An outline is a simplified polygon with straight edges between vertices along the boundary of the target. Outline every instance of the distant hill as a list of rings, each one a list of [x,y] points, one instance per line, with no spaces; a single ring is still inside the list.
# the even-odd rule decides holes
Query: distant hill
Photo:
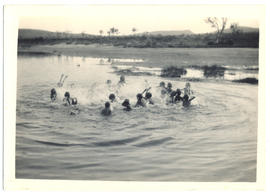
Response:
[[[194,34],[192,31],[188,30],[183,30],[181,31],[157,31],[147,32],[141,33],[137,33],[137,35],[145,34],[152,35],[161,35],[165,36],[172,35],[183,35],[183,34],[187,35]]]
[[[55,38],[59,37],[63,38],[68,37],[72,37],[74,38],[83,36],[80,34],[71,33],[61,32],[55,32],[43,30],[33,29],[19,29],[18,36],[19,34],[19,38],[24,39],[30,39],[43,37],[44,38]]]
[[[19,29],[19,30],[18,34],[20,38],[27,39],[41,37],[46,37],[50,38],[51,37],[56,37],[56,32],[47,31],[43,30],[29,29]]]
[[[60,32],[53,32],[44,30],[30,29],[19,29],[19,38],[24,39],[30,39],[42,37],[45,38],[55,38],[60,37],[62,38],[67,37],[71,37],[75,38],[83,36],[81,34],[77,34]],[[189,30],[183,30],[181,31],[154,31],[150,32],[136,33],[136,35],[141,35],[145,34],[152,35],[161,35],[166,36],[170,35],[174,36],[181,35],[189,35],[196,34]],[[257,28],[247,27],[243,26],[239,26],[238,29],[242,32],[246,33],[255,32],[259,32],[259,29]],[[224,33],[231,33],[231,30],[228,28],[224,30]],[[92,35],[87,35],[90,36],[94,36]]]
[[[22,39],[27,39],[43,37],[44,38],[54,38],[58,36],[64,37],[65,36],[63,32],[53,32],[44,30],[30,29],[19,29],[19,37]],[[184,30],[180,31],[154,31],[150,32],[138,33],[136,35],[148,34],[149,35],[161,35],[165,36],[170,35],[183,35],[183,34],[187,35],[194,34],[192,31],[188,30]],[[80,34],[75,34],[69,33],[69,36],[75,37],[79,37],[82,35]]]
[[[248,33],[255,32],[259,32],[259,28],[247,27],[243,26],[239,26],[238,28],[241,32]],[[228,28],[224,30],[224,33],[231,33],[231,29],[229,28]]]

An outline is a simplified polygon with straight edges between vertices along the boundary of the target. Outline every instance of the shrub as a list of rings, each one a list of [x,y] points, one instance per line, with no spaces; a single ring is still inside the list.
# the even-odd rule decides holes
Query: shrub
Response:
[[[187,73],[186,69],[182,68],[179,68],[174,66],[170,66],[170,67],[163,68],[161,71],[161,77],[181,77],[181,76],[186,74]]]
[[[119,75],[134,76],[151,76],[154,75],[148,72],[135,72],[130,69],[123,69],[121,70],[115,70],[114,72]]]
[[[244,78],[246,79],[233,80],[233,82],[245,83],[254,84],[258,84],[258,79],[254,78]]]
[[[203,69],[205,78],[206,77],[223,77],[224,75],[224,71],[225,73],[226,68],[220,66],[214,65],[212,66],[204,66]]]

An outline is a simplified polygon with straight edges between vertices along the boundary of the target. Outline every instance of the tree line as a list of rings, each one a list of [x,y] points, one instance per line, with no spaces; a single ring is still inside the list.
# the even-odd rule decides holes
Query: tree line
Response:
[[[209,17],[204,20],[206,24],[210,24],[213,29],[216,30],[212,33],[196,34],[168,35],[153,35],[145,33],[135,34],[139,30],[134,27],[131,29],[132,35],[120,35],[119,29],[115,27],[111,27],[107,32],[107,36],[105,35],[103,30],[99,30],[99,35],[90,35],[83,32],[79,34],[72,34],[68,31],[55,33],[56,37],[40,37],[30,40],[21,38],[19,34],[19,44],[56,44],[61,42],[65,42],[67,44],[107,44],[115,46],[128,47],[134,47],[141,48],[148,47],[152,48],[161,47],[170,47],[174,48],[185,47],[254,47],[258,47],[259,41],[259,32],[246,33],[241,31],[237,23],[230,24],[230,32],[224,33],[227,24],[228,19],[226,18]]]

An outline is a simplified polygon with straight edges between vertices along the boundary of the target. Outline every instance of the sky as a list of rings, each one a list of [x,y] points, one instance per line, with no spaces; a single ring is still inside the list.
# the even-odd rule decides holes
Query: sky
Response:
[[[79,33],[84,32],[90,34],[99,34],[100,29],[105,33],[112,27],[119,29],[120,35],[131,34],[132,32],[132,28],[135,27],[138,33],[155,31],[172,30],[190,30],[195,33],[202,33],[214,31],[213,30],[210,25],[205,23],[204,20],[207,17],[227,17],[228,19],[227,26],[235,22],[242,26],[259,27],[261,15],[261,7],[257,5],[172,5],[90,5],[76,6],[72,5],[66,6],[46,5],[48,6],[18,6],[17,11],[19,22],[19,28],[25,28],[38,29],[63,32],[64,31],[68,31],[72,33]]]

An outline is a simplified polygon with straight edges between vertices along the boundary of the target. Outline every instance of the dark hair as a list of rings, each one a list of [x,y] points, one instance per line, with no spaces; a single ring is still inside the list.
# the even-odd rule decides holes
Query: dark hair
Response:
[[[176,95],[176,91],[172,91],[170,94],[171,97],[174,97]]]
[[[110,107],[110,103],[108,102],[106,102],[105,105],[106,108]]]
[[[52,89],[51,90],[50,98],[53,100],[55,100],[57,95],[56,90],[54,88]]]
[[[165,86],[165,82],[161,81],[163,82],[160,82],[160,86]]]
[[[149,99],[153,96],[152,95],[150,92],[147,92],[145,95],[146,98]]]
[[[167,85],[167,87],[172,87],[172,83],[171,85],[170,81]]]
[[[143,97],[141,93],[138,93],[137,95],[137,99],[142,99]]]
[[[51,90],[51,94],[56,94],[56,91],[53,87]]]
[[[181,95],[181,90],[178,88],[176,91],[177,94],[180,95]]]
[[[122,106],[129,106],[130,105],[129,100],[130,99],[125,99],[123,103],[122,102]]]
[[[65,92],[64,96],[70,98],[70,93],[69,92]]]
[[[114,94],[110,94],[109,97],[110,100],[114,100],[115,99],[115,95]]]
[[[123,75],[121,75],[120,78],[121,81],[125,81],[125,76]]]
[[[188,101],[189,98],[188,95],[184,95],[183,99],[184,101]]]

